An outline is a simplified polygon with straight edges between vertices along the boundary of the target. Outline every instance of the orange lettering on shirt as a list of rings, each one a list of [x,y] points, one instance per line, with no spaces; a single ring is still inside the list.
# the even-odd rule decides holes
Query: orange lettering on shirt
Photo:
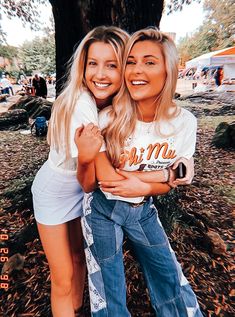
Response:
[[[135,147],[133,147],[130,152],[129,155],[129,166],[140,164],[143,160],[142,156],[141,154],[140,159],[136,153],[137,152],[137,148]]]
[[[153,158],[154,155],[154,159],[158,159],[160,155],[161,155],[163,159],[174,159],[176,156],[175,150],[168,149],[169,147],[168,142],[161,143],[163,144],[157,143],[153,144],[149,144],[147,148],[148,151],[147,158],[145,159],[149,160]],[[137,154],[137,148],[133,146],[130,151],[126,150],[120,155],[120,159],[119,161],[120,163],[119,168],[123,168],[128,161],[129,166],[136,165],[137,165],[143,162],[143,155],[145,151],[145,150],[142,146],[139,150],[140,154]]]
[[[126,162],[128,161],[129,157],[129,151],[125,150],[124,149],[124,153],[121,154],[119,160],[119,168],[124,168]]]
[[[174,159],[176,157],[176,153],[175,152],[177,151],[173,150],[169,150],[168,153],[167,153],[165,158],[168,159]]]
[[[155,150],[154,158],[156,159],[159,158],[162,149],[162,158],[165,159],[172,159],[176,157],[175,150],[169,150],[168,152],[168,144],[169,143],[165,142],[161,144],[160,143],[150,144],[149,145],[147,148],[148,152],[147,156],[147,160],[150,160]]]

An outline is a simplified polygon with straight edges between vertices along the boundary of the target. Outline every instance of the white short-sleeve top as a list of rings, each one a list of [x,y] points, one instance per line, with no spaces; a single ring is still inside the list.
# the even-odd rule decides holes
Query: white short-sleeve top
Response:
[[[95,100],[87,91],[83,91],[78,98],[71,118],[70,131],[70,151],[71,157],[68,161],[66,158],[65,150],[58,152],[52,146],[50,149],[49,156],[48,160],[51,167],[56,169],[60,169],[64,172],[72,173],[76,173],[77,165],[78,150],[74,140],[76,129],[80,127],[89,123],[93,123],[98,126],[98,112]],[[105,149],[104,143],[100,150],[100,151],[104,151]]]
[[[186,109],[182,108],[178,116],[166,121],[161,121],[160,125],[157,121],[149,122],[137,121],[135,129],[132,135],[125,140],[124,150],[120,158],[120,168],[127,171],[147,171],[160,170],[169,167],[180,157],[191,158],[195,152],[197,121],[194,115]],[[109,121],[109,109],[105,109],[99,113],[99,125],[102,129],[106,127]],[[121,199],[109,194],[107,198],[112,199]]]
[[[167,121],[161,121],[160,126],[157,121],[149,122],[137,121],[136,127],[133,134],[125,140],[125,145],[123,153],[120,158],[121,168],[127,171],[142,171],[159,170],[171,166],[178,158],[183,157],[188,159],[192,157],[195,151],[196,137],[197,121],[194,115],[182,107],[179,115]],[[109,109],[101,111],[99,115],[99,126],[102,128],[106,127],[109,121],[109,117],[108,113]]]

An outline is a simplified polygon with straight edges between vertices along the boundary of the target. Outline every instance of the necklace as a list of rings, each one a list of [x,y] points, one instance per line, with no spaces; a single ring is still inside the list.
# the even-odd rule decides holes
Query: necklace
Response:
[[[140,108],[138,107],[139,116],[141,117],[141,120],[138,121],[141,123],[141,131],[143,127],[145,133],[150,134],[151,131],[156,122],[156,120],[154,120],[154,117],[152,121],[145,121],[144,118],[143,114]],[[147,130],[146,128],[147,126]],[[141,132],[142,134],[142,131]]]
[[[150,122],[141,122],[141,123],[145,130],[145,133],[149,134],[153,131],[151,131],[156,122],[157,121],[154,121]],[[147,129],[144,128],[147,127]]]

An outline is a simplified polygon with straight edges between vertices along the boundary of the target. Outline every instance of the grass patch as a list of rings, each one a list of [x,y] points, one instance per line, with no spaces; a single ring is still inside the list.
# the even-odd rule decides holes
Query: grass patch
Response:
[[[234,121],[235,121],[235,115],[231,116],[231,115],[229,116],[204,116],[198,119],[198,124],[199,128],[206,129],[210,128],[211,129],[216,129],[216,128],[221,122],[225,122],[230,123]]]
[[[235,190],[233,186],[224,184],[222,185],[214,185],[213,188],[215,192],[219,194],[219,195],[224,197],[229,203],[234,204],[235,204]]]

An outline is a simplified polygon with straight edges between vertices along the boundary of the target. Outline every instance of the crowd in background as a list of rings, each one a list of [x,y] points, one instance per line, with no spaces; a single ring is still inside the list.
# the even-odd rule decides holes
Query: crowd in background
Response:
[[[15,93],[14,90],[13,84],[14,82],[8,73],[0,75],[0,95],[13,96],[11,95],[18,94],[23,94],[35,96],[46,98],[47,96],[47,88],[48,84],[51,85],[55,85],[56,81],[56,79],[55,75],[42,76],[38,74],[33,75],[35,76],[29,77],[21,74],[18,79],[16,84],[20,86],[19,87]]]
[[[221,66],[208,66],[201,68],[193,67],[186,69],[179,70],[179,73],[178,78],[182,78],[192,80],[201,80],[199,79],[205,80],[211,83],[215,83],[216,86],[220,86],[222,84],[223,76],[223,67]]]
[[[47,96],[47,85],[55,85],[56,81],[56,77],[55,74],[44,76],[37,74],[31,77],[26,76],[21,74],[18,79],[17,83],[20,87],[16,93],[24,94],[46,98]],[[197,69],[196,67],[192,67],[187,69],[179,69],[178,79],[197,80],[202,80],[206,82],[214,85],[218,87],[222,84],[223,78],[223,67],[217,66],[211,66],[209,67],[204,67],[201,69]],[[0,77],[0,95],[6,95],[10,96],[15,94],[12,82],[12,79],[7,72]]]

